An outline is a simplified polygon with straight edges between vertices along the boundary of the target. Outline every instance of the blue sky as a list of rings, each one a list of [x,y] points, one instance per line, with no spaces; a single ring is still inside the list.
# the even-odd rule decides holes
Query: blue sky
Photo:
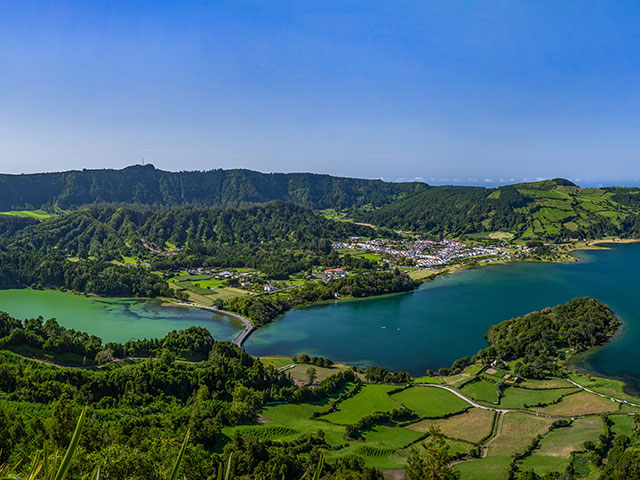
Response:
[[[640,2],[558,1],[285,1],[55,1],[0,1],[0,171],[10,173],[86,168],[121,167],[144,160],[167,170],[244,167],[264,171],[306,171],[384,179],[422,179],[428,182],[491,183],[563,176],[585,183],[635,182],[640,175]]]

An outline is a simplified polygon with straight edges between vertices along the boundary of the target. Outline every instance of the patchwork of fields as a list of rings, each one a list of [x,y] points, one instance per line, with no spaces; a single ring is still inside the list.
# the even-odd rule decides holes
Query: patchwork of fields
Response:
[[[321,431],[326,443],[325,450],[328,461],[352,455],[362,457],[367,465],[385,470],[402,469],[412,451],[420,451],[432,425],[437,425],[445,438],[463,479],[508,479],[514,463],[519,471],[533,469],[539,474],[564,471],[571,462],[582,475],[576,478],[590,478],[593,472],[585,456],[583,443],[587,440],[597,441],[605,431],[603,413],[611,424],[613,433],[630,433],[635,425],[634,415],[640,414],[640,409],[584,390],[563,379],[528,380],[517,386],[510,384],[502,394],[498,403],[495,386],[477,366],[473,366],[461,375],[437,378],[444,388],[435,385],[397,386],[364,383],[359,390],[355,384],[349,384],[324,401],[310,403],[272,405],[263,409],[255,425],[225,428],[224,432],[229,438],[237,432],[263,440],[290,442],[300,441]],[[410,409],[414,416],[393,421],[390,414],[368,426],[362,419],[381,412],[391,412],[400,409]],[[618,384],[592,381],[614,395]],[[334,405],[333,401],[346,392],[358,392]],[[521,456],[536,438],[539,444],[528,454]],[[355,426],[359,431],[357,438],[350,438],[347,432]],[[287,361],[269,357],[268,362],[276,366]]]

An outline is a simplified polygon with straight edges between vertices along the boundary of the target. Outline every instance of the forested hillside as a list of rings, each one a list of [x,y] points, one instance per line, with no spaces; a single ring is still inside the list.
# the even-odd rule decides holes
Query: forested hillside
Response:
[[[193,250],[199,245],[214,244],[218,246],[256,244],[281,241],[296,244],[302,247],[323,244],[330,247],[330,240],[338,240],[355,235],[366,235],[372,232],[371,228],[350,223],[329,220],[304,207],[282,202],[271,202],[266,204],[246,205],[237,207],[159,208],[126,205],[122,206],[105,204],[88,207],[35,224],[23,229],[12,239],[11,244],[22,249],[41,251],[53,248],[82,257],[89,255],[108,254],[116,258],[134,251],[144,251],[143,242],[152,248],[167,249],[167,243],[180,247],[190,246]]]
[[[373,208],[387,204],[398,198],[428,188],[424,183],[391,183],[378,180],[354,179],[307,173],[273,173],[267,174],[243,169],[181,172],[169,172],[156,169],[152,165],[142,166],[133,166],[120,170],[89,170],[21,175],[0,175],[0,211],[45,208],[70,209],[93,203],[109,202],[172,206],[185,205],[217,206],[243,202],[265,202],[275,200],[291,202],[316,209],[336,209]]]
[[[362,218],[374,224],[396,229],[410,230],[435,236],[454,237],[469,235],[478,237],[495,232],[507,232],[519,239],[543,239],[556,240],[565,239],[600,238],[608,236],[637,237],[640,233],[640,212],[639,189],[619,188],[601,189],[581,188],[566,180],[557,179],[548,181],[513,185],[491,189],[479,187],[457,187],[453,186],[433,187],[366,214]]]
[[[95,205],[40,221],[13,217],[0,217],[7,226],[0,238],[0,287],[40,285],[108,295],[171,296],[165,281],[142,266],[138,268],[121,265],[124,257],[145,259],[154,270],[173,271],[186,268],[211,267],[236,267],[257,269],[273,279],[286,279],[293,273],[306,271],[316,265],[373,269],[378,264],[359,257],[349,256],[342,258],[332,251],[331,242],[357,235],[370,235],[373,230],[369,227],[326,219],[307,208],[284,202],[271,202],[266,204],[243,205],[235,207],[155,207],[105,204]]]
[[[493,188],[453,186],[432,187],[423,183],[396,183],[304,173],[263,173],[247,170],[215,170],[200,172],[167,172],[148,166],[130,166],[121,170],[90,170],[23,175],[0,175],[0,211],[44,209],[51,212],[61,212],[96,203],[134,204],[161,207],[220,207],[281,201],[317,210],[332,210],[378,226],[452,238],[470,235],[480,237],[497,232],[507,233],[520,240],[536,239],[557,240],[640,235],[640,189],[624,187],[600,188],[581,188],[569,181],[561,179]],[[178,225],[185,231],[190,227],[191,237],[197,232],[199,220],[189,220],[189,224]],[[155,230],[158,239],[175,235],[169,218],[169,234]],[[220,233],[221,243],[229,243],[229,231]],[[244,242],[242,236],[231,241]],[[16,230],[15,223],[6,225]]]

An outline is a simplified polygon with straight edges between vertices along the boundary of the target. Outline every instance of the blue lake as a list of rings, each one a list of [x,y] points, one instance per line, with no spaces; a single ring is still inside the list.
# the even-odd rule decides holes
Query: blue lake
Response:
[[[622,378],[636,391],[640,390],[640,363],[635,360],[636,349],[640,342],[640,244],[611,245],[610,249],[579,252],[580,262],[566,264],[524,263],[491,266],[462,272],[440,278],[411,293],[346,302],[339,302],[293,311],[255,333],[244,346],[249,353],[257,355],[296,355],[302,352],[329,357],[337,361],[365,366],[376,365],[422,375],[428,367],[434,369],[450,365],[452,361],[466,355],[472,355],[486,345],[484,335],[490,325],[580,296],[591,296],[608,304],[624,323],[623,329],[607,346],[580,360],[578,366],[600,374]]]

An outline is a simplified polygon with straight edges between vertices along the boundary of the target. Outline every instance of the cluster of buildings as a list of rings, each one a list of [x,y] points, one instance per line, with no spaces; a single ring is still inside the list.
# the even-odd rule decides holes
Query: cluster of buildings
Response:
[[[494,257],[490,261],[502,259],[516,258],[530,251],[530,248],[518,245],[506,247],[471,245],[459,241],[447,240],[438,241],[422,240],[395,242],[381,239],[367,240],[354,237],[348,242],[333,244],[334,249],[349,249],[375,253],[387,257],[382,260],[389,262],[393,259],[408,258],[414,261],[418,267],[425,268],[447,265],[458,259],[467,259],[477,257]]]
[[[186,272],[193,275],[212,275],[213,278],[217,280],[233,279],[238,280],[239,285],[243,287],[251,285],[250,278],[254,273],[246,272],[220,271],[218,268],[206,267],[199,267],[197,268],[187,269]]]

